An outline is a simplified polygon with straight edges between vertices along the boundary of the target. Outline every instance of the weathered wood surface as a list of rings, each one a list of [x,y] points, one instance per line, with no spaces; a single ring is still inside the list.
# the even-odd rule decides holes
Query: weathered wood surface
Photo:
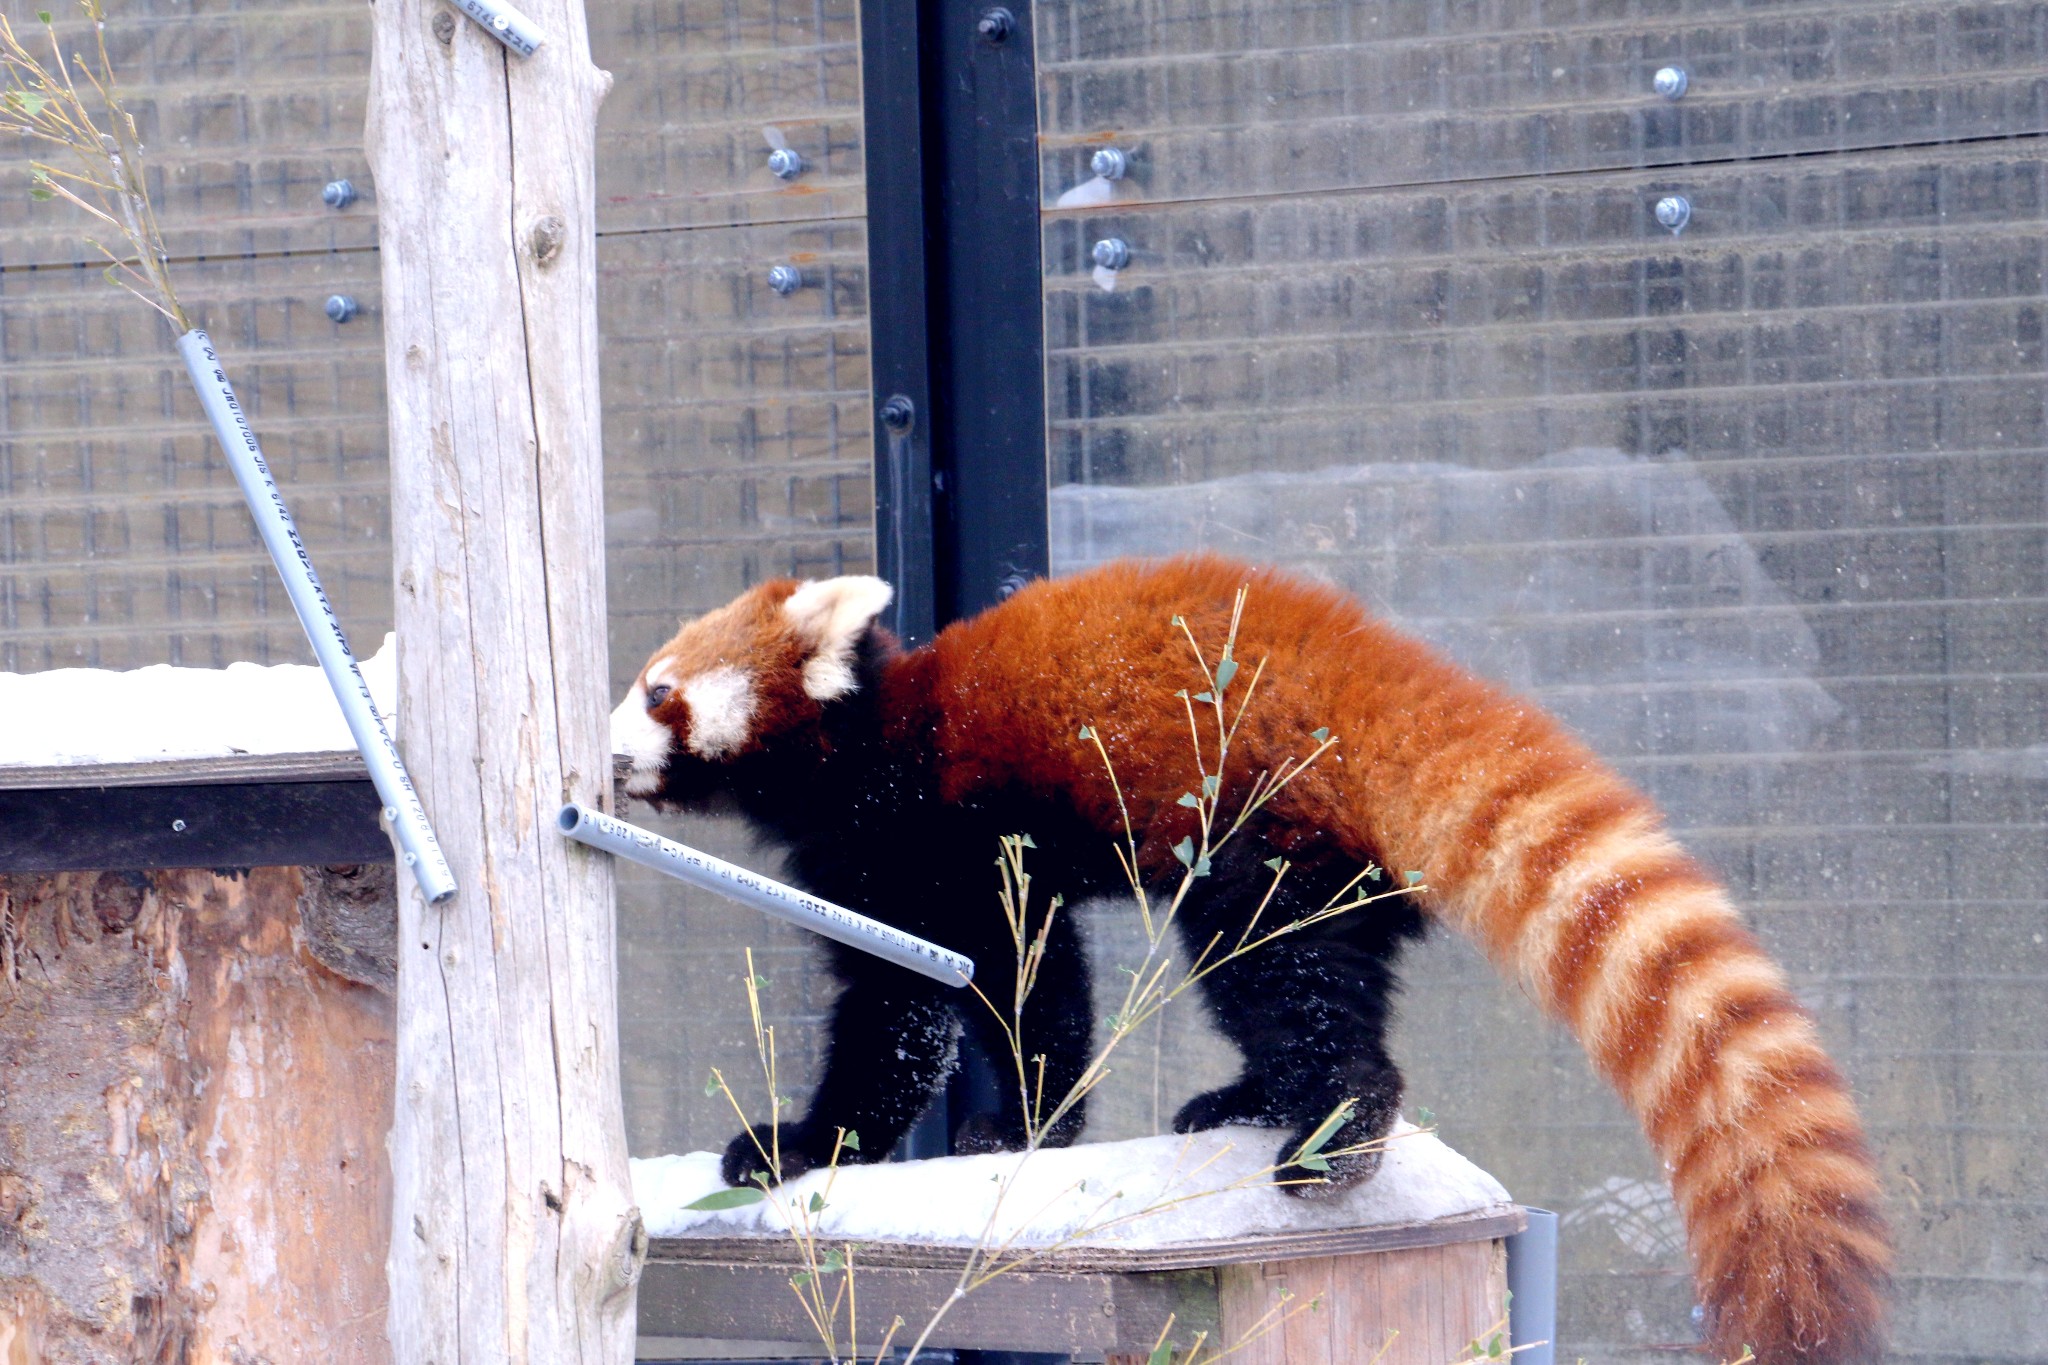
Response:
[[[0,790],[27,790],[140,786],[164,786],[347,781],[368,780],[368,771],[357,751],[324,750],[281,754],[242,754],[210,757],[36,766],[0,766]],[[630,758],[614,759],[614,777],[622,781],[630,767]]]
[[[1079,1245],[1046,1252],[1032,1258],[1032,1267],[1064,1272],[1143,1272],[1403,1249],[1504,1238],[1525,1229],[1528,1217],[1519,1206],[1430,1221],[1352,1228],[1255,1233],[1224,1239],[1189,1241],[1154,1247]],[[799,1264],[798,1251],[788,1237],[760,1235],[732,1236],[688,1235],[655,1239],[650,1245],[649,1262],[693,1262]],[[865,1265],[943,1269],[960,1267],[971,1249],[956,1245],[899,1241],[863,1242],[860,1258]]]
[[[0,766],[0,790],[127,786],[153,786],[368,780],[367,769],[356,750],[271,754],[241,754],[209,757],[33,766]]]
[[[1222,1341],[1241,1347],[1232,1358],[1247,1365],[1343,1365],[1371,1361],[1381,1365],[1442,1365],[1465,1358],[1470,1344],[1500,1332],[1505,1345],[1507,1324],[1505,1246],[1500,1240],[1456,1243],[1391,1252],[1224,1266],[1217,1271]]]
[[[390,1184],[383,1145],[391,1113],[392,1011],[389,997],[328,972],[298,911],[304,885],[298,870],[272,868],[229,879],[202,872],[0,876],[0,1360],[13,1362],[256,1361],[343,1360],[373,1365],[390,1359],[384,1332]]]
[[[547,41],[530,59],[512,58],[473,23],[428,0],[384,0],[376,6],[368,146],[378,185],[391,468],[401,748],[461,887],[451,903],[430,908],[402,875],[397,999],[399,1028],[390,1330],[394,1354],[405,1362],[626,1362],[634,1349],[634,1291],[644,1239],[629,1191],[618,1073],[612,877],[608,859],[562,839],[552,817],[566,799],[610,808],[594,234],[594,125],[608,78],[591,65],[580,0],[521,0]]]
[[[933,1348],[1085,1353],[1148,1350],[1170,1317],[1191,1336],[1206,1327],[1213,1337],[1218,1321],[1214,1271],[1194,1270],[1143,1274],[1014,1272],[987,1282],[950,1309],[927,1343]],[[640,1295],[641,1332],[652,1336],[801,1343],[818,1350],[819,1337],[789,1284],[792,1268],[762,1264],[694,1263],[680,1274],[678,1265],[649,1261]],[[871,1266],[861,1260],[855,1271],[860,1348],[871,1354],[896,1316],[906,1321],[896,1344],[906,1344],[954,1289],[957,1271]],[[842,1354],[847,1354],[849,1322],[843,1312],[837,1324]]]
[[[1159,1248],[1075,1248],[1062,1250],[985,1284],[951,1309],[928,1342],[938,1348],[1148,1355],[1171,1317],[1171,1339],[1187,1347],[1204,1331],[1210,1346],[1244,1346],[1233,1356],[1274,1365],[1342,1365],[1373,1360],[1395,1330],[1397,1345],[1380,1358],[1387,1364],[1448,1365],[1473,1340],[1505,1327],[1505,1238],[1526,1225],[1525,1213],[1515,1208],[1430,1223],[1261,1235]],[[649,1336],[813,1342],[816,1335],[788,1283],[799,1257],[787,1237],[664,1237],[651,1245],[641,1295],[641,1330]],[[870,1241],[859,1248],[856,1275],[864,1342],[899,1313],[913,1334],[952,1291],[965,1250],[955,1246]]]

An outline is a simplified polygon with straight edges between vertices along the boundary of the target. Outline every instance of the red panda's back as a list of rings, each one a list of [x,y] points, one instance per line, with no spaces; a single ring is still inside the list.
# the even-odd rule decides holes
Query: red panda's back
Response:
[[[1784,975],[1743,926],[1723,890],[1666,832],[1654,806],[1539,708],[1492,688],[1373,619],[1341,592],[1216,556],[1124,563],[1030,586],[906,659],[902,676],[952,799],[1011,784],[1070,805],[1110,836],[1120,830],[1116,795],[1082,726],[1100,731],[1151,866],[1170,871],[1162,852],[1193,827],[1193,814],[1175,802],[1215,766],[1214,713],[1198,705],[1193,736],[1182,691],[1200,693],[1223,648],[1240,588],[1246,590],[1226,704],[1232,722],[1257,673],[1257,694],[1235,738],[1227,777],[1238,782],[1310,752],[1322,726],[1337,740],[1272,806],[1273,824],[1427,876],[1426,908],[1476,941],[1504,972],[1580,1038],[1595,1066],[1622,1094],[1665,1160],[1686,1219],[1700,1293],[1724,1348],[1752,1342],[1764,1361],[1853,1362],[1880,1352],[1889,1244],[1855,1106]]]

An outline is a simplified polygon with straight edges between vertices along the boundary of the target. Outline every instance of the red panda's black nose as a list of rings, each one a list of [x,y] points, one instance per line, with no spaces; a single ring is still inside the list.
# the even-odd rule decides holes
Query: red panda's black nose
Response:
[[[659,684],[649,690],[647,697],[647,709],[651,711],[658,708],[669,696],[673,688],[667,684]]]

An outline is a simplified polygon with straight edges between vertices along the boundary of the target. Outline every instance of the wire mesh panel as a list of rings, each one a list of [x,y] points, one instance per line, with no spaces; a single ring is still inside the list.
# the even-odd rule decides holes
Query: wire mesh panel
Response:
[[[1128,177],[1098,189],[1126,201],[1178,200],[1701,162],[2048,130],[2048,7],[2040,3],[1742,3],[1738,1],[1464,4],[1427,0],[1239,0],[1056,0],[1038,7],[1045,202],[1088,182],[1092,150],[1110,142],[1133,156]],[[1682,97],[1659,94],[1658,75],[1669,67],[1685,76]]]
[[[671,0],[589,8],[595,61],[615,76],[599,129],[599,256],[614,689],[685,616],[706,610],[765,577],[870,571],[873,561],[860,102],[854,3]],[[375,201],[361,149],[369,63],[369,19],[358,4],[136,3],[110,15],[107,38],[151,156],[150,181],[188,307],[217,340],[345,626],[365,653],[389,630],[391,569]],[[0,249],[0,670],[306,660],[311,657],[159,320],[102,281],[72,214],[26,197],[28,148],[8,145],[0,171]],[[710,1064],[748,1082],[740,949],[760,947],[770,1021],[780,1022],[787,1091],[801,1097],[809,1061],[800,1038],[830,996],[805,936],[642,873],[622,876],[622,993],[630,1135],[636,1154],[723,1143],[736,1123],[701,1094]],[[731,826],[700,820],[682,833],[728,856],[761,859]],[[339,210],[321,199],[327,182],[349,178],[358,198]],[[353,297],[360,313],[338,325],[323,310],[330,294]],[[767,153],[791,150],[802,166],[777,176]],[[83,39],[80,25],[59,23],[69,51]]]
[[[868,387],[865,236],[860,219],[611,236],[599,246],[604,325],[608,564],[614,695],[624,692],[651,651],[678,625],[768,577],[873,572],[873,506]],[[720,1066],[753,1106],[764,1100],[743,987],[746,948],[755,948],[767,1018],[777,1029],[786,1093],[802,1102],[813,1063],[810,1040],[831,997],[810,936],[638,868],[620,866],[622,1055],[630,1149],[640,1155],[721,1146],[739,1127],[725,1101],[706,1099],[702,1084],[711,1066]],[[663,827],[722,856],[776,870],[731,822],[700,819]],[[794,261],[804,283],[785,296],[767,284],[768,268]]]
[[[1222,176],[1211,198],[1051,213],[1044,234],[1054,567],[1066,571],[1118,555],[1214,548],[1332,580],[1484,673],[1536,695],[1661,801],[1789,968],[1865,1106],[1901,1237],[1900,1358],[2035,1360],[2048,1288],[2036,1137],[2047,1125],[2047,829],[2041,803],[2048,765],[2048,361],[2042,341],[2045,179],[2035,143],[1992,142],[1676,168],[1479,178],[1347,192],[1230,198],[1288,182]],[[1677,1216],[1658,1162],[1577,1052],[1467,949],[1436,942],[1417,957],[1397,1053],[1446,1135],[1525,1199],[1565,1213],[1563,1349],[1592,1359],[1652,1361],[1697,1338]],[[1236,1063],[1181,1022],[1167,1034],[1164,1073],[1103,1110],[1097,1135],[1141,1129]],[[1163,46],[1241,43],[1310,12],[1273,4],[1144,30]],[[1873,23],[1967,16],[1932,5],[1867,7]],[[1659,226],[1656,203],[1677,195],[1691,206],[1682,236]],[[1775,6],[1776,23],[1848,21],[1823,7]],[[1093,246],[1124,241],[1130,264],[1099,271]],[[1110,6],[1091,12],[1156,17],[1176,8]],[[1417,106],[1465,117],[1441,92]]]

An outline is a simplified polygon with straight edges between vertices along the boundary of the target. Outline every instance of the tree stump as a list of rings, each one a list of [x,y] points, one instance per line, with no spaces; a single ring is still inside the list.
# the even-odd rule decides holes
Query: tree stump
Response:
[[[384,1363],[390,1183],[384,1148],[392,1101],[393,1013],[389,995],[322,966],[321,931],[308,929],[300,904],[325,875],[275,867],[227,877],[201,871],[0,875],[0,1361],[62,1362],[345,1360]],[[389,882],[356,916],[390,922]],[[377,870],[347,869],[340,881],[375,884]]]

